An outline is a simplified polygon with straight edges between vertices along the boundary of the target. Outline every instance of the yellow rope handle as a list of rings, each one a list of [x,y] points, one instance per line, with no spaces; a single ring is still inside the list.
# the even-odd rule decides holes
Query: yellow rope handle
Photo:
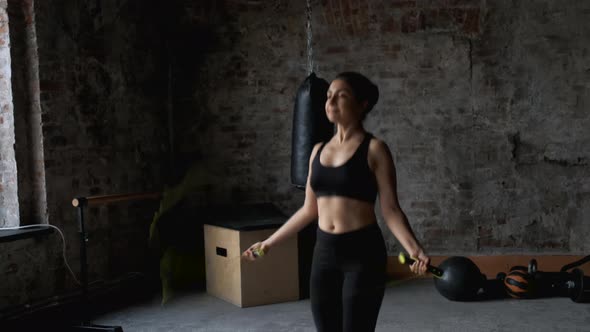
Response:
[[[255,258],[263,257],[265,254],[264,250],[260,247],[261,248],[253,249],[252,252]]]

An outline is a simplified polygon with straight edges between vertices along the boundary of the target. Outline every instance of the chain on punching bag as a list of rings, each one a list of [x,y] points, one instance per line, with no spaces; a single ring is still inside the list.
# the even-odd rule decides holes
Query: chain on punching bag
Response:
[[[325,113],[325,106],[327,91],[329,86],[328,82],[323,79],[317,77],[313,71],[313,57],[312,40],[311,17],[311,0],[307,0],[307,55],[309,75],[300,86],[295,97],[292,133],[291,178],[292,184],[301,189],[305,189],[309,168],[309,158],[316,143],[329,140],[333,134],[333,126],[328,120]]]

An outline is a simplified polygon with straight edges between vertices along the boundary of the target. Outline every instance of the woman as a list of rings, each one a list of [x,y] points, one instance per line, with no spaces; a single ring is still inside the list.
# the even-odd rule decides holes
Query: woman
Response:
[[[382,214],[387,226],[405,249],[416,261],[410,268],[414,273],[423,274],[430,260],[414,235],[405,215],[401,209],[397,197],[395,168],[391,154],[386,144],[365,131],[362,122],[378,100],[378,88],[363,75],[353,72],[343,72],[335,78],[328,89],[325,110],[328,118],[336,127],[336,133],[328,143],[318,143],[313,149],[310,158],[305,200],[303,206],[280,228],[266,240],[254,244],[242,254],[245,259],[254,260],[260,253],[266,254],[277,244],[298,232],[311,222],[318,219],[318,227],[316,243],[314,250],[310,284],[310,295],[314,320],[318,331],[374,331],[385,288],[387,255],[384,240],[374,212],[374,204],[378,193]]]

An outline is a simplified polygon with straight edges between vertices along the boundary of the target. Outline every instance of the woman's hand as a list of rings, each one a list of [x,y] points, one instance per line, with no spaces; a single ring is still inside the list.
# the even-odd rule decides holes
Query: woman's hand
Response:
[[[251,261],[253,261],[260,257],[265,255],[269,252],[270,248],[270,246],[263,241],[262,242],[258,242],[252,245],[252,246],[242,253],[242,258]]]
[[[411,258],[415,260],[415,262],[411,265],[410,266],[411,271],[414,273],[421,275],[425,274],[427,271],[427,265],[430,264],[430,258],[426,255],[422,249],[421,248],[418,252],[414,253],[411,254]]]

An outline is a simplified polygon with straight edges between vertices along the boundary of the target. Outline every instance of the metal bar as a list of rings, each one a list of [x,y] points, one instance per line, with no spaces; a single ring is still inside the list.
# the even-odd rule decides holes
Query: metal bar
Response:
[[[79,197],[72,199],[72,204],[75,208],[81,205],[84,200],[87,206],[93,206],[102,205],[119,202],[139,200],[150,199],[157,199],[162,196],[162,192],[142,192],[138,193],[123,194],[105,195],[97,196]]]
[[[84,208],[86,204],[86,200],[81,200],[79,205],[77,206],[78,214],[79,231],[80,239],[80,280],[82,288],[82,300],[81,298],[82,322],[84,323],[88,322],[89,318],[88,313],[88,273],[86,245],[88,238],[85,230],[84,217]]]

